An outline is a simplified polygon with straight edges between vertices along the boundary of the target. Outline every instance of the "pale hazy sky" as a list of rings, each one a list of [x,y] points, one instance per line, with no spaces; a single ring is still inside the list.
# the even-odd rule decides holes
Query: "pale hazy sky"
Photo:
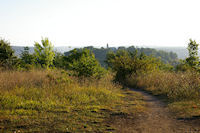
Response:
[[[200,43],[200,0],[0,0],[0,37],[10,41],[12,45],[25,45],[32,46],[35,41],[40,41],[42,37],[47,37],[52,41],[55,46],[83,46],[92,45],[97,47],[106,46],[107,42],[111,46],[126,46],[130,45],[145,46],[186,46],[190,37]]]

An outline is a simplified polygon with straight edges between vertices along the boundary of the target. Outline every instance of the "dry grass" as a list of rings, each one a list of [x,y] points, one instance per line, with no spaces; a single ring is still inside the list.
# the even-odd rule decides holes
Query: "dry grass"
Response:
[[[80,79],[70,76],[69,72],[58,70],[53,70],[49,71],[45,70],[33,70],[28,72],[10,71],[0,71],[0,76],[0,132],[10,132],[16,130],[21,130],[21,132],[109,132],[112,127],[108,127],[106,121],[110,116],[110,114],[120,112],[128,113],[129,109],[121,108],[123,103],[129,104],[128,101],[123,100],[126,94],[122,93],[121,86],[112,83],[112,75],[108,74],[103,78],[99,80],[93,79]],[[131,102],[135,102],[133,109],[137,112],[137,108],[142,110],[142,102],[138,103],[139,98],[135,98],[135,101],[129,101]]]
[[[6,130],[10,130],[16,128],[16,126],[22,125],[26,127],[33,126],[32,130],[37,130],[41,129],[36,126],[37,124],[46,123],[53,122],[55,118],[62,120],[69,124],[59,128],[58,127],[59,131],[66,131],[66,128],[72,128],[74,124],[78,123],[83,126],[84,122],[82,121],[89,119],[88,115],[94,115],[95,111],[97,111],[102,108],[106,108],[113,107],[120,99],[120,86],[113,85],[111,81],[112,76],[107,75],[105,78],[98,81],[94,79],[81,79],[85,82],[80,82],[80,79],[76,79],[75,77],[70,77],[67,72],[63,71],[56,70],[52,71],[32,70],[34,71],[26,72],[6,71],[0,73],[0,105],[0,116],[2,121],[0,121],[0,128]],[[61,119],[60,115],[66,115],[66,118]],[[74,123],[68,123],[73,119]],[[44,129],[47,131],[54,127],[50,127],[49,129]],[[43,119],[40,119],[41,114]],[[78,120],[83,122],[77,122]],[[67,112],[63,114],[63,112]]]
[[[164,72],[163,72],[158,72],[150,74],[139,76],[137,77],[133,76],[127,80],[129,85],[144,89],[150,92],[155,95],[165,96],[164,97],[168,100],[170,108],[172,111],[177,112],[177,115],[182,116],[187,116],[187,117],[196,115],[200,115],[200,107],[196,105],[196,108],[192,108],[194,107],[189,103],[193,103],[193,105],[195,105],[194,103],[199,103],[200,99],[200,75],[196,73],[187,72],[187,73]],[[182,113],[180,113],[181,111],[182,109]]]

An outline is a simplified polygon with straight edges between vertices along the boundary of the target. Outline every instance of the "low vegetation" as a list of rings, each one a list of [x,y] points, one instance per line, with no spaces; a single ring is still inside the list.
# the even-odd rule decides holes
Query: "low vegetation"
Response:
[[[1,72],[0,77],[0,126],[0,131],[7,132],[18,130],[29,132],[92,132],[90,131],[103,132],[113,130],[113,127],[109,126],[107,122],[112,114],[129,114],[130,108],[126,108],[122,106],[118,106],[122,104],[126,105],[135,101],[135,105],[132,110],[135,109],[130,113],[137,113],[136,111],[144,110],[143,103],[140,102],[141,96],[132,101],[126,101],[122,99],[127,96],[121,91],[121,86],[112,83],[112,77],[109,73],[103,78],[99,80],[93,79],[80,79],[69,75],[69,72],[57,70],[46,71],[38,70],[34,70],[26,72],[21,72],[11,71]]]
[[[177,73],[173,72],[155,72],[157,73],[152,73],[147,75],[133,76],[128,78],[127,83],[128,85],[142,89],[152,93],[153,95],[160,96],[166,100],[167,100],[169,106],[173,113],[174,112],[179,117],[188,117],[199,116],[200,114],[200,89],[199,84],[200,86],[200,81],[199,77],[200,77],[199,73],[189,72],[181,72]]]

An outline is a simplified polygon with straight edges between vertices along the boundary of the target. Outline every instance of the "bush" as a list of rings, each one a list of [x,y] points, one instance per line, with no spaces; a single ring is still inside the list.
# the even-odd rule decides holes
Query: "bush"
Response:
[[[95,77],[99,78],[103,75],[104,71],[104,70],[100,65],[98,61],[96,59],[94,55],[90,50],[86,49],[80,50],[82,51],[78,51],[75,49],[71,51],[70,52],[69,56],[65,56],[64,59],[66,63],[66,68],[74,71],[76,76],[82,77],[80,76],[87,77]]]
[[[57,68],[64,68],[65,67],[64,60],[64,55],[58,52],[55,52],[55,57],[53,61],[54,66]]]
[[[160,60],[153,57],[144,55],[143,53],[139,54],[137,52],[128,52],[124,50],[118,50],[116,54],[111,52],[107,55],[107,59],[106,61],[109,67],[115,72],[116,72],[115,80],[120,82],[124,82],[127,76],[129,76],[133,74],[136,75],[145,74],[150,73],[156,70],[158,70],[161,64]]]
[[[2,39],[0,41],[0,67],[7,68],[13,68],[14,66],[15,65],[16,65],[18,61],[16,55],[15,57],[14,52],[11,47],[9,42]]]
[[[18,67],[18,71],[19,70],[23,69],[21,70],[25,69],[28,70],[33,68],[35,64],[34,60],[35,62],[35,59],[33,55],[29,53],[29,47],[24,47],[24,52],[23,50],[20,56],[20,63]]]

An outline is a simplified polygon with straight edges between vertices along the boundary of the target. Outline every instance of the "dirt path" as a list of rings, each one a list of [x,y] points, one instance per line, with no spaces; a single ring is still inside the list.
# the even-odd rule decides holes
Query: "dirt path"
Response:
[[[132,123],[130,119],[128,120],[124,119],[125,125],[122,125],[125,130],[121,130],[120,132],[134,133],[200,133],[200,125],[195,127],[194,126],[194,125],[188,123],[183,120],[178,120],[175,118],[173,118],[166,106],[166,105],[155,97],[145,92],[138,90],[132,90],[140,93],[144,96],[144,100],[147,104],[148,112],[142,115],[139,115],[137,119],[133,121]],[[132,126],[132,127],[129,126],[133,125]]]

